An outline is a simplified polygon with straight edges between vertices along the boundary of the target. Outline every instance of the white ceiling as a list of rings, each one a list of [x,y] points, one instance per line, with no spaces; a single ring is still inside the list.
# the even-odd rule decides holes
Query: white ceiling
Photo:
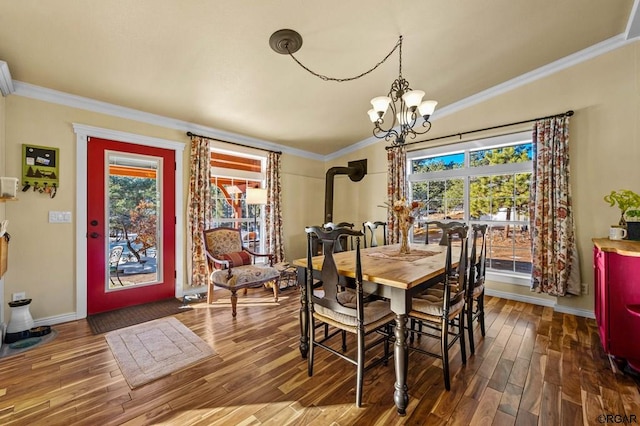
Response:
[[[373,96],[386,95],[399,70],[397,53],[373,73],[353,82],[338,83],[322,81],[303,70],[289,57],[275,53],[268,45],[270,34],[282,28],[292,28],[302,35],[304,44],[296,56],[312,70],[334,77],[349,77],[367,70],[383,58],[393,47],[399,35],[403,35],[403,75],[414,89],[421,89],[442,108],[621,34],[638,34],[635,0],[486,0],[482,1],[402,0],[323,0],[215,0],[0,0],[0,59],[8,63],[13,80],[171,118],[282,145],[325,155],[371,137],[372,126],[366,114]]]

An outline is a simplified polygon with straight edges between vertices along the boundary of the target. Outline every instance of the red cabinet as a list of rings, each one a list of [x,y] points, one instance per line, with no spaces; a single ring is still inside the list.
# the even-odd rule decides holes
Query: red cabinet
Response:
[[[594,239],[594,278],[595,314],[602,344],[605,351],[619,360],[625,360],[633,370],[640,372],[640,242],[623,240],[617,241],[606,239]]]

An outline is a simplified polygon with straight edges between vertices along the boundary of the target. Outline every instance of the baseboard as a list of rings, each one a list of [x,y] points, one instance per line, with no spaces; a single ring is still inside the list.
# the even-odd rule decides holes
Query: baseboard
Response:
[[[487,295],[505,299],[518,301],[542,306],[551,307],[558,312],[589,318],[595,318],[594,312],[590,310],[579,309],[557,304],[554,300],[548,300],[537,297],[517,294],[485,288],[485,294]]]
[[[570,314],[583,317],[595,319],[595,315],[594,311],[582,309],[574,308],[562,305],[555,305],[554,310],[558,312]]]
[[[74,321],[78,320],[76,313],[69,313],[67,314],[59,315],[50,317],[34,319],[35,326],[48,325],[52,325],[57,324]]]

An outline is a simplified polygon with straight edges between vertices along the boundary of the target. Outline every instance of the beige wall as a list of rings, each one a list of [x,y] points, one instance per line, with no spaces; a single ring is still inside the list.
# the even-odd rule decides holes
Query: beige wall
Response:
[[[435,137],[574,110],[570,126],[571,182],[581,266],[582,282],[588,283],[588,294],[583,296],[558,298],[557,303],[568,308],[589,311],[593,311],[592,238],[606,236],[609,224],[618,223],[619,211],[603,202],[603,196],[612,190],[624,188],[640,192],[640,119],[640,41],[625,47],[601,56],[440,119],[435,118],[429,138]],[[342,185],[336,189],[336,204],[335,217],[358,223],[382,215],[374,206],[386,197],[384,142],[366,148],[327,164],[327,168],[336,165],[345,165],[348,160],[368,157],[370,174],[361,184]],[[525,287],[499,283],[490,283],[488,288],[515,293],[525,297],[537,296]],[[502,130],[510,132],[532,128],[528,125]],[[432,143],[413,145],[411,150],[436,145]],[[491,133],[472,135],[476,137],[501,134]],[[539,296],[548,301],[548,296]]]
[[[76,158],[76,137],[71,124],[76,123],[189,144],[184,132],[12,95],[6,99],[6,109],[0,116],[6,120],[6,142],[0,144],[0,153],[5,150],[6,154],[1,157],[0,164],[6,163],[6,175],[21,176],[21,148],[24,143],[55,147],[60,149],[60,187],[54,199],[32,191],[19,194],[19,202],[6,203],[6,216],[10,222],[11,244],[9,269],[5,276],[4,298],[9,301],[11,293],[23,291],[32,299],[31,312],[35,319],[67,315],[75,312],[76,304],[75,248]],[[324,167],[322,162],[285,155],[282,161],[283,212],[285,243],[288,259],[304,255],[304,238],[300,238],[304,225],[315,221],[315,211],[305,208],[316,201],[315,197],[323,188]],[[73,212],[73,221],[69,224],[48,224],[49,210]],[[188,187],[189,151],[188,145],[184,152],[184,207],[186,213],[186,196]],[[4,207],[0,204],[0,215]]]

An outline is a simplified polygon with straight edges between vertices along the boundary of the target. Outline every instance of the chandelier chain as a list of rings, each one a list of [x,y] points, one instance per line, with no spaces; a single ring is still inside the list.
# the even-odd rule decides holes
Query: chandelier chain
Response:
[[[380,61],[376,65],[370,69],[358,75],[352,77],[344,78],[339,78],[331,77],[317,73],[301,63],[293,54],[289,49],[288,45],[284,47],[286,47],[287,52],[293,59],[298,65],[307,71],[311,74],[325,81],[330,81],[343,82],[352,81],[360,78],[372,72],[381,65],[398,49],[400,53],[400,76],[402,69],[402,58],[401,54],[402,50],[402,36],[399,36],[398,41],[391,51]]]

